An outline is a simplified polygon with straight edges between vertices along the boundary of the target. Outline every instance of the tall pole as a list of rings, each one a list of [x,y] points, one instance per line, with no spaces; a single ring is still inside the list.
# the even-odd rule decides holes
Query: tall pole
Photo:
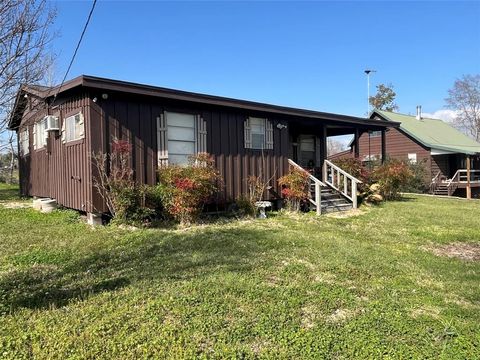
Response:
[[[369,102],[370,96],[370,73],[376,72],[376,70],[366,69],[364,71],[367,76],[367,117],[370,112],[370,100]]]

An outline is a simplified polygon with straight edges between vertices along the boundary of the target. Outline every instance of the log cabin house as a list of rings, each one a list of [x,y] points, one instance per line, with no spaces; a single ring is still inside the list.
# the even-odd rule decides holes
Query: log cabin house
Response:
[[[399,125],[391,121],[356,117],[280,106],[175,90],[90,76],[78,76],[59,87],[21,86],[9,122],[9,128],[17,132],[19,149],[20,191],[25,196],[53,198],[62,206],[83,211],[91,215],[106,212],[105,204],[93,186],[93,166],[91,156],[94,152],[109,153],[112,139],[128,140],[132,145],[131,165],[137,182],[153,185],[157,180],[157,171],[166,164],[184,164],[190,154],[206,151],[212,155],[225,182],[219,202],[226,204],[247,193],[247,176],[263,173],[265,179],[270,179],[270,189],[265,199],[279,198],[278,178],[286,174],[291,166],[307,168],[310,172],[312,195],[310,202],[317,213],[356,207],[356,188],[358,180],[326,159],[327,136],[354,134],[373,132],[385,133],[386,129]]]
[[[364,132],[359,138],[358,147],[353,140],[349,150],[329,156],[330,160],[346,157],[356,157],[367,163],[382,158],[381,144],[384,143],[386,147],[385,152],[388,157],[409,161],[413,163],[425,163],[427,181],[430,185],[430,193],[440,195],[456,195],[466,197],[480,197],[480,144],[445,122],[441,120],[422,117],[421,107],[417,107],[417,115],[407,115],[398,113],[376,110],[372,111],[370,119],[375,120],[400,123],[399,128],[389,128],[385,133],[383,143],[381,132],[375,131]]]

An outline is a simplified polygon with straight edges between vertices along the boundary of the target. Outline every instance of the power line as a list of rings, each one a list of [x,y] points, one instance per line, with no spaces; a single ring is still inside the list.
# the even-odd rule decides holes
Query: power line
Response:
[[[94,0],[91,8],[86,22],[74,52],[66,72],[61,83],[54,96],[53,100],[54,102],[56,98],[63,85],[66,78],[67,77],[75,58],[83,38],[88,26],[95,7],[96,5],[97,0]]]

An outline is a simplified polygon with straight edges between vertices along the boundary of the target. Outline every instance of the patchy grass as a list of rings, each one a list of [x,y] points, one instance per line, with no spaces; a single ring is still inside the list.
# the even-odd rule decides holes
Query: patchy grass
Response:
[[[44,215],[31,209],[10,209],[0,206],[0,357],[8,359],[95,358],[123,359],[150,358],[416,358],[471,359],[480,357],[480,263],[436,255],[427,249],[453,243],[480,244],[480,203],[412,196],[400,202],[389,203],[346,218],[281,215],[264,220],[237,221],[199,226],[180,230],[139,230],[133,232],[115,227],[91,228],[81,222],[74,211],[57,211]],[[14,201],[12,188],[0,195]]]

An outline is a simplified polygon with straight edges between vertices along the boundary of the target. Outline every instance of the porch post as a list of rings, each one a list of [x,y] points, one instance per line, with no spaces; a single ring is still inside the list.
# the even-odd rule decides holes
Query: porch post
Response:
[[[359,129],[357,128],[355,128],[354,141],[354,155],[355,159],[358,159],[359,157]]]
[[[322,127],[322,131],[320,140],[321,148],[321,157],[320,155],[321,163],[321,167],[323,168],[325,161],[326,160],[328,155],[327,152],[327,130],[326,125],[323,125]],[[322,173],[321,179],[322,181],[326,180],[323,178],[323,170]]]
[[[386,159],[386,130],[384,129],[385,130],[381,130],[381,157],[382,165],[385,161]]]
[[[471,166],[470,155],[467,155],[466,159],[467,173],[467,180],[466,193],[466,197],[467,199],[471,199],[471,186],[470,182],[471,178]]]

